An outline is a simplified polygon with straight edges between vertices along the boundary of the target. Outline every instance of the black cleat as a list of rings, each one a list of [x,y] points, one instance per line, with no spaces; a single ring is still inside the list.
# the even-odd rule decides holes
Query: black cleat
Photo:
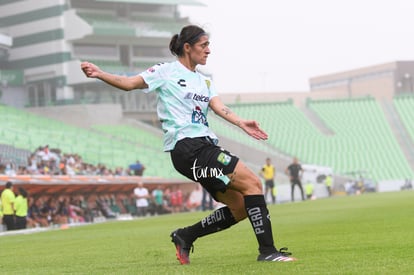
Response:
[[[181,236],[180,237],[178,231],[181,229],[177,229],[170,234],[172,241],[175,245],[176,249],[176,253],[177,259],[182,265],[189,264],[190,260],[189,256],[190,250],[193,251],[193,245],[194,244],[186,242]]]
[[[261,254],[258,256],[257,261],[268,261],[281,262],[285,262],[296,261],[297,259],[289,256],[293,254],[292,253],[285,251],[288,249],[284,247],[285,248],[281,248],[279,251],[267,255]]]

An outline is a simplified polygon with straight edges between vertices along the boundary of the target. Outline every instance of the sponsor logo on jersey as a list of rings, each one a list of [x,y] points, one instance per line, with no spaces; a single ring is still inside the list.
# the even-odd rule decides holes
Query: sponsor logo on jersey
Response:
[[[208,96],[200,95],[196,93],[192,93],[190,92],[185,95],[184,99],[191,99],[196,101],[205,102],[209,102],[209,98]]]

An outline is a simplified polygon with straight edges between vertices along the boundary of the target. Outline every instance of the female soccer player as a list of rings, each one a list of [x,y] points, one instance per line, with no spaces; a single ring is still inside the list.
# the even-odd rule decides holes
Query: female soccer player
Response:
[[[243,119],[238,116],[222,103],[211,80],[199,73],[196,69],[198,64],[205,65],[210,52],[208,34],[200,27],[194,25],[184,26],[179,34],[175,34],[170,41],[169,48],[172,54],[178,58],[175,62],[158,64],[135,76],[124,76],[114,75],[103,71],[94,64],[82,61],[81,68],[88,78],[97,78],[119,89],[127,91],[135,89],[148,89],[144,92],[154,91],[158,93],[157,113],[164,131],[164,151],[169,152],[174,166],[176,170],[193,181],[198,182],[217,200],[227,206],[216,210],[208,216],[193,225],[175,230],[171,233],[172,241],[175,245],[177,258],[181,264],[190,264],[189,253],[195,240],[200,237],[225,229],[248,217],[250,221],[259,245],[259,254],[257,261],[291,261],[295,260],[285,248],[278,250],[274,245],[271,223],[260,180],[238,157],[223,149],[217,145],[217,137],[208,126],[207,117],[207,112],[210,107],[215,113],[231,123],[238,126],[249,135],[258,140],[265,140],[268,136],[259,126],[256,121]]]

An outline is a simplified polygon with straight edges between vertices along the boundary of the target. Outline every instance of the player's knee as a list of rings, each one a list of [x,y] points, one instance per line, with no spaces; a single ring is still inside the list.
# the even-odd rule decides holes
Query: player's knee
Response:
[[[256,194],[260,194],[263,193],[262,183],[261,182],[259,178],[257,177],[255,177],[251,179],[251,188],[252,192]]]

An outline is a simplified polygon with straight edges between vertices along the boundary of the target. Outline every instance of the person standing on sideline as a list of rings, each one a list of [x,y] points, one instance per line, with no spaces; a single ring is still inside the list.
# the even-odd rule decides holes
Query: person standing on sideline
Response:
[[[305,188],[306,198],[309,200],[313,198],[314,187],[313,183],[311,183],[310,181],[306,183]]]
[[[2,231],[3,221],[3,211],[1,199],[0,200],[0,226],[1,224],[0,229],[0,231]]]
[[[332,196],[332,191],[333,179],[332,175],[328,174],[325,179],[325,185],[327,189],[329,197]]]
[[[264,197],[260,178],[252,171],[239,158],[228,151],[218,146],[218,139],[209,127],[207,115],[209,109],[230,123],[239,127],[247,134],[258,140],[266,140],[268,136],[259,126],[256,121],[244,119],[238,116],[228,107],[224,105],[217,93],[212,81],[197,71],[197,65],[205,65],[210,52],[210,46],[209,35],[200,27],[189,24],[171,38],[169,46],[171,53],[177,57],[177,61],[158,64],[135,76],[123,76],[111,74],[103,71],[97,66],[89,62],[82,62],[81,68],[87,77],[99,79],[117,88],[127,91],[135,89],[146,89],[145,92],[156,92],[158,96],[157,111],[164,133],[164,151],[169,152],[173,164],[176,170],[188,178],[199,183],[218,201],[226,205],[221,208],[215,210],[207,217],[192,225],[174,230],[170,235],[175,246],[177,258],[181,264],[190,264],[189,253],[196,239],[229,228],[245,218],[249,219],[259,245],[259,252],[258,261],[291,261],[295,260],[285,248],[277,249],[274,244],[270,216]],[[205,174],[206,169],[211,172]]]
[[[15,229],[26,229],[27,225],[28,204],[27,193],[25,189],[21,187],[19,187],[18,192],[19,193],[15,200],[15,216],[16,214],[15,221]]]
[[[276,174],[275,169],[275,168],[272,164],[270,158],[266,158],[266,162],[264,166],[262,168],[260,172],[260,174],[263,178],[265,182],[265,198],[269,197],[268,196],[269,191],[270,192],[273,205],[276,201],[274,186],[274,178]]]
[[[2,192],[1,195],[1,199],[3,211],[3,223],[6,227],[7,230],[14,230],[15,228],[15,211],[14,207],[15,199],[15,195],[13,191],[13,185],[10,181],[6,183],[5,188]]]
[[[301,193],[302,201],[304,201],[305,200],[304,193],[301,181],[303,171],[302,167],[299,163],[297,157],[294,157],[292,163],[287,167],[285,171],[288,176],[289,174],[291,185],[291,197],[292,203],[294,200],[294,193],[295,185],[298,185],[299,188]]]
[[[145,187],[144,186],[142,182],[139,182],[137,187],[134,190],[134,194],[136,199],[137,215],[137,216],[141,216],[145,217],[147,214],[149,204],[148,199],[150,198],[148,189]]]

